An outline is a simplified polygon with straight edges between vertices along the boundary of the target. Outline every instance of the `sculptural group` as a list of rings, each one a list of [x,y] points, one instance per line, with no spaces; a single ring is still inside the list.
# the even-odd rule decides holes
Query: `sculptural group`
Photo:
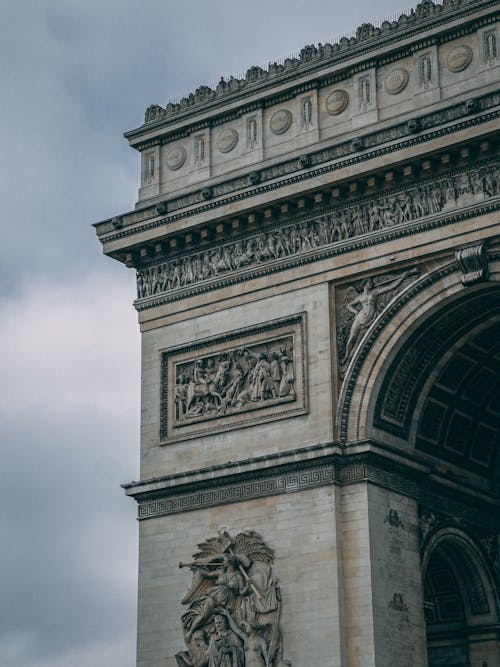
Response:
[[[287,667],[291,663],[283,658],[283,645],[280,627],[281,599],[279,586],[273,572],[273,552],[255,531],[240,532],[234,539],[222,528],[217,537],[209,539],[198,545],[199,551],[194,555],[192,563],[179,563],[180,568],[188,567],[193,573],[192,587],[181,602],[189,607],[181,618],[184,637],[187,650],[175,654],[179,667]]]
[[[283,259],[365,234],[382,230],[428,216],[455,209],[459,205],[483,200],[500,194],[500,171],[497,165],[486,165],[481,168],[444,177],[386,195],[374,196],[354,204],[338,206],[313,218],[261,233],[204,251],[195,253],[137,271],[137,291],[139,299],[186,287],[232,272],[236,272],[258,266],[270,261]]]
[[[176,365],[175,406],[175,421],[180,423],[202,417],[218,416],[262,406],[274,401],[293,400],[295,396],[295,375],[293,355],[293,338],[290,336],[267,343],[254,345],[223,352]]]

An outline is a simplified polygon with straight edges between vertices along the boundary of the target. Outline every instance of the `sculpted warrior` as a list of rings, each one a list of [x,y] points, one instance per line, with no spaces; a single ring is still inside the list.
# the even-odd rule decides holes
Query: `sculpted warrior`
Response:
[[[176,654],[177,663],[181,667],[286,667],[291,664],[283,658],[282,636],[279,625],[281,605],[279,588],[272,570],[273,553],[258,534],[253,531],[242,532],[233,539],[226,531],[221,529],[218,536],[198,545],[199,551],[195,554],[191,563],[180,563],[179,567],[189,567],[193,574],[192,587],[181,602],[189,607],[181,618],[187,650]]]
[[[232,631],[229,626],[227,617],[222,614],[223,609],[220,614],[215,614],[214,619],[215,631],[211,638],[207,652],[208,662],[208,667],[246,667],[242,646],[242,642],[238,634]]]
[[[267,667],[268,654],[266,640],[258,633],[259,627],[255,622],[253,625],[244,621],[238,626],[227,609],[222,609],[220,614],[225,616],[232,631],[243,641],[245,661],[245,667]]]
[[[271,367],[268,361],[266,353],[259,353],[259,359],[254,369],[251,387],[251,401],[263,401],[269,396],[274,397],[276,394],[272,381],[271,374]]]
[[[189,641],[196,630],[204,625],[214,610],[221,607],[235,609],[237,597],[246,594],[246,583],[239,569],[244,564],[248,567],[250,563],[246,557],[224,555],[221,563],[219,566],[219,556],[207,562],[207,566],[197,565],[191,565],[191,569],[196,571],[201,577],[212,581],[213,585],[209,588],[206,594],[200,598],[195,613],[190,610],[183,615],[183,620],[188,628],[186,632],[186,639]]]

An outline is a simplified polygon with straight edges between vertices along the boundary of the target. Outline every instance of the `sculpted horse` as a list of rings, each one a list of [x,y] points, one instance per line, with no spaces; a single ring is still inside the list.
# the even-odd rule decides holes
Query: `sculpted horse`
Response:
[[[213,399],[216,409],[222,403],[222,398],[215,388],[214,382],[204,378],[197,378],[190,382],[187,389],[186,410],[186,415],[199,414],[203,411],[206,412],[209,404]]]

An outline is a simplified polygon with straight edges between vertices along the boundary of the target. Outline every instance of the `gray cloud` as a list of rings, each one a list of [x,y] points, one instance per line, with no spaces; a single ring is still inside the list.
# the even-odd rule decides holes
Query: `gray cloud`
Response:
[[[133,667],[135,650],[136,546],[135,506],[123,496],[119,483],[138,477],[139,373],[139,336],[132,302],[134,277],[130,271],[102,256],[90,223],[134,207],[139,181],[139,159],[120,134],[141,124],[146,105],[180,97],[202,84],[215,84],[221,75],[239,74],[252,64],[263,64],[299,50],[306,43],[324,42],[356,28],[359,23],[393,14],[401,7],[400,0],[387,0],[375,7],[366,0],[343,3],[327,0],[255,0],[251,4],[242,0],[22,0],[3,0],[0,33],[1,146],[0,181],[3,225],[0,249],[0,360],[3,389],[0,410],[2,460],[0,492],[2,533],[0,595],[0,664],[10,667]]]
[[[130,296],[130,286],[117,283],[99,292],[105,273],[92,276],[77,286],[63,287],[47,282],[40,283],[15,303],[5,299],[1,305],[0,363],[7,388],[0,410],[3,458],[0,500],[3,508],[1,525],[4,548],[0,552],[0,568],[12,576],[0,578],[0,595],[5,602],[0,609],[0,664],[30,665],[40,659],[54,659],[80,649],[83,655],[92,644],[127,641],[134,628],[136,551],[134,507],[124,499],[118,483],[135,475],[138,437],[138,410],[139,344],[133,313],[120,307]],[[10,663],[1,652],[15,646],[24,652]]]

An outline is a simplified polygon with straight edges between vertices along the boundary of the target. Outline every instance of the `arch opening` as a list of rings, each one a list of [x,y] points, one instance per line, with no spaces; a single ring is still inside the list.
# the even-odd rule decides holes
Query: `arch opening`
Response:
[[[500,644],[498,640],[499,625],[497,595],[493,581],[478,549],[470,539],[453,529],[449,529],[436,536],[428,548],[424,560],[424,606],[426,623],[428,662],[429,667],[489,667],[500,664]]]

